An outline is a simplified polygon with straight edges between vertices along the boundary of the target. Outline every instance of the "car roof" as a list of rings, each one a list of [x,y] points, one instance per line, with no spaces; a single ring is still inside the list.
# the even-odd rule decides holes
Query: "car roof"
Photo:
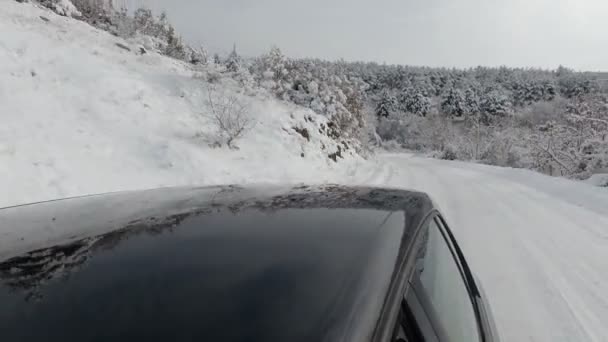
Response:
[[[68,339],[77,336],[85,340],[93,340],[101,335],[110,339],[189,340],[193,338],[235,341],[304,340],[368,340],[372,334],[404,248],[409,245],[420,222],[433,206],[425,194],[394,189],[324,185],[288,187],[238,187],[174,188],[112,194],[42,203],[0,210],[0,223],[22,228],[54,231],[58,238],[25,242],[19,247],[27,249],[0,262],[0,331],[18,339]]]

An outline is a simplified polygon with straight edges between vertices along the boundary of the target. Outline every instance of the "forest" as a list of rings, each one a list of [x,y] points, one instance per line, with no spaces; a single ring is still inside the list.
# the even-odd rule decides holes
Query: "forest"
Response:
[[[265,92],[282,100],[309,108],[330,119],[324,132],[345,146],[365,155],[378,148],[422,153],[436,158],[470,161],[508,167],[532,169],[546,174],[585,179],[594,174],[608,172],[608,74],[574,71],[562,65],[553,70],[501,67],[478,67],[466,69],[434,68],[420,66],[390,65],[368,62],[327,61],[318,59],[290,59],[276,46],[258,58],[239,56],[236,45],[230,54],[223,56],[216,54],[211,57],[204,47],[192,47],[183,41],[164,13],[155,16],[150,9],[140,8],[133,11],[114,8],[110,3],[87,0],[72,0],[80,19],[120,37],[142,41],[161,54],[187,62],[195,68],[205,69],[208,78],[228,77],[235,80],[248,92]],[[41,0],[41,4],[57,10],[61,1]]]

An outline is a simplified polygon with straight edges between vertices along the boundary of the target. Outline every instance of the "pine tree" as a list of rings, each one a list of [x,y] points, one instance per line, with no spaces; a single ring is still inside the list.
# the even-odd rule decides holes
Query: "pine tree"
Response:
[[[220,57],[218,53],[214,53],[213,59],[213,63],[216,65],[218,65],[222,64],[221,58]]]
[[[285,57],[281,51],[278,47],[272,47],[269,53],[265,57],[265,63],[267,66],[267,71],[272,72],[272,76],[275,81],[287,81],[288,71],[286,68],[286,64],[287,62]]]
[[[487,92],[489,93],[484,94],[480,102],[480,110],[483,115],[483,119],[484,123],[488,123],[492,120],[499,117],[504,117],[512,112],[512,105],[505,91],[503,91],[497,89]]]
[[[379,101],[375,109],[375,113],[378,118],[388,118],[391,114],[395,112],[396,104],[396,99],[390,92],[385,90],[382,93]]]
[[[150,9],[144,8],[138,8],[134,13],[134,21],[136,30],[141,33],[147,35],[154,36],[153,34],[154,18]]]
[[[444,114],[456,117],[461,117],[467,112],[465,96],[463,92],[460,89],[450,88],[448,92],[444,96],[441,102],[441,109]]]
[[[232,52],[229,55],[227,59],[225,64],[228,71],[235,72],[237,72],[240,68],[241,61],[239,55],[237,54],[236,47],[236,43],[235,45],[234,43]]]
[[[432,105],[431,99],[424,94],[427,93],[423,90],[418,90],[413,87],[409,87],[403,91],[399,101],[403,111],[417,115],[422,116],[426,116],[430,112]]]
[[[471,114],[476,114],[480,111],[479,100],[479,99],[476,92],[471,88],[467,88],[464,95],[465,99],[465,103],[466,113]]]
[[[176,34],[175,29],[169,25],[167,35],[167,42],[166,47],[164,53],[168,56],[183,60],[187,59],[185,48],[182,43],[181,38]]]

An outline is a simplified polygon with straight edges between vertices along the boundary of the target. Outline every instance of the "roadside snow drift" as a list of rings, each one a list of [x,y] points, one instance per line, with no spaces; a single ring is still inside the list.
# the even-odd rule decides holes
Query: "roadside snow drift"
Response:
[[[209,148],[210,141],[199,136],[213,135],[215,128],[206,115],[207,83],[197,76],[207,70],[192,71],[191,66],[150,52],[141,55],[137,46],[76,20],[56,15],[48,10],[12,1],[3,1],[0,7],[0,186],[3,194],[0,198],[0,207],[4,206],[71,196],[120,190],[150,188],[175,185],[257,182],[306,181],[323,182],[329,173],[323,171],[348,167],[349,162],[337,164],[326,157],[336,146],[332,140],[320,134],[316,128],[325,119],[311,111],[281,103],[264,94],[253,97],[240,94],[241,88],[226,78],[214,86],[220,91],[238,96],[250,105],[250,115],[255,123],[253,129],[237,142],[240,150]],[[309,140],[296,132],[294,128],[308,128]],[[314,118],[312,123],[303,117]],[[116,44],[128,47],[129,51]]]
[[[585,181],[587,183],[591,185],[602,187],[608,187],[608,173],[604,173],[600,174],[595,174]]]

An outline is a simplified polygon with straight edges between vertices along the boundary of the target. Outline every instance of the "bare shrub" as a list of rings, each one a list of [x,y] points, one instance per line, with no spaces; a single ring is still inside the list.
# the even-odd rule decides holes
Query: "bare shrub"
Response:
[[[254,125],[254,121],[250,116],[250,106],[235,95],[229,95],[222,92],[218,92],[213,86],[208,87],[206,103],[210,111],[206,116],[213,122],[217,129],[216,144],[220,145],[225,144],[230,148],[237,148],[234,144],[235,140],[241,137],[248,131],[252,129]]]

